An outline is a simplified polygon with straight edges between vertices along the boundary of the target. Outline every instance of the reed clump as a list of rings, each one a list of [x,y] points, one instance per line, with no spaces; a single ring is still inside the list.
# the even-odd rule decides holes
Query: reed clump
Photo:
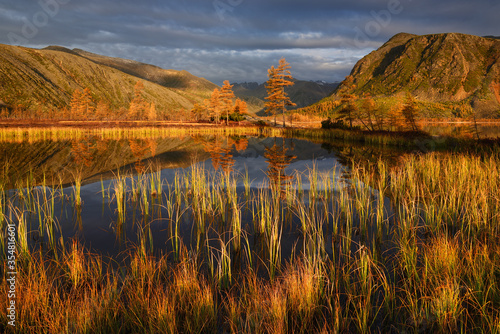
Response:
[[[18,183],[18,189],[0,189],[0,234],[2,245],[7,243],[9,223],[16,226],[15,242],[17,250],[17,327],[8,327],[5,312],[0,314],[0,330],[9,333],[69,332],[88,333],[192,333],[245,332],[249,333],[330,332],[494,332],[498,330],[500,315],[500,247],[498,242],[500,209],[500,159],[498,154],[433,153],[419,156],[408,155],[391,164],[381,160],[371,165],[355,163],[349,166],[349,177],[341,177],[335,172],[322,173],[313,167],[306,176],[295,174],[286,185],[252,187],[248,178],[226,171],[211,172],[200,164],[185,172],[179,172],[168,182],[154,169],[138,175],[116,177],[107,188],[101,186],[103,204],[109,205],[109,230],[123,238],[126,249],[111,259],[92,253],[78,236],[63,239],[65,219],[72,221],[74,212],[87,210],[88,205],[77,205],[75,198],[85,199],[85,188],[78,186],[52,191],[40,186],[29,176]],[[4,260],[0,288],[0,305],[8,305],[7,264]],[[9,255],[8,248],[3,247],[2,260]],[[161,233],[167,242],[158,242]]]

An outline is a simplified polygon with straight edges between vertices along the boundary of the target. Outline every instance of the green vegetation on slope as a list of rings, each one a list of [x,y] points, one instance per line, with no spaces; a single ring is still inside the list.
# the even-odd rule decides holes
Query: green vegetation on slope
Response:
[[[326,113],[340,106],[332,101],[340,100],[342,92],[356,95],[360,97],[368,94],[380,100],[394,100],[396,96],[404,97],[407,92],[411,93],[419,103],[421,115],[427,117],[455,117],[462,105],[470,105],[476,112],[478,117],[498,117],[500,109],[500,41],[496,39],[453,33],[418,36],[402,33],[396,35],[377,50],[372,52],[359,61],[351,72],[352,86],[346,88],[346,80],[341,84],[333,95],[305,110]]]

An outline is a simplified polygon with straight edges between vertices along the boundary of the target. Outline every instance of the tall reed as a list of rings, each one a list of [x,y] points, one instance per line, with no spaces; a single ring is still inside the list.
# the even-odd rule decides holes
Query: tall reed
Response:
[[[16,332],[172,332],[365,332],[493,332],[498,329],[500,301],[498,227],[500,199],[496,191],[499,185],[498,156],[433,153],[419,156],[402,156],[395,162],[376,161],[376,165],[355,163],[350,166],[347,180],[336,173],[323,174],[314,165],[306,176],[297,173],[287,186],[268,189],[266,185],[254,191],[245,177],[224,171],[212,175],[199,164],[184,172],[178,172],[170,183],[158,172],[140,174],[132,177],[118,176],[107,189],[108,203],[123,227],[129,210],[136,208],[142,216],[142,222],[125,227],[136,230],[137,240],[120,260],[114,258],[107,263],[98,255],[89,253],[77,237],[65,241],[57,219],[64,219],[60,192],[29,175],[17,183],[18,189],[0,195],[4,220],[15,220],[18,228],[18,248],[26,260],[19,269],[19,325]],[[161,130],[143,129],[136,132],[101,132],[102,136],[162,135]],[[155,224],[168,233],[166,249],[152,231]],[[85,196],[75,185],[68,190],[76,210],[76,198]],[[2,271],[0,290],[7,291],[6,272]],[[37,235],[52,244],[48,249],[36,240]],[[0,304],[7,304],[7,294],[1,293]],[[0,323],[7,323],[6,313],[0,313]],[[5,221],[0,236],[5,240]],[[23,132],[21,136],[39,136]]]

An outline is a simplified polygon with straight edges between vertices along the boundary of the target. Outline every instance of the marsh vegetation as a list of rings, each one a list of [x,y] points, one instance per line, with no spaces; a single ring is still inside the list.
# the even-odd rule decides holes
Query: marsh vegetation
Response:
[[[16,225],[17,269],[17,321],[15,329],[1,324],[2,330],[29,333],[49,332],[110,333],[246,332],[250,333],[323,332],[500,332],[500,195],[500,150],[496,145],[464,150],[450,149],[417,154],[397,148],[402,138],[375,137],[360,144],[356,137],[331,140],[336,132],[306,131],[293,134],[313,141],[291,139],[290,129],[226,129],[228,132],[147,129],[94,131],[108,145],[120,146],[104,139],[124,140],[129,150],[137,153],[136,161],[88,179],[84,163],[75,163],[70,184],[37,166],[15,171],[5,162],[0,183],[0,258],[7,259],[8,224]],[[147,138],[160,146],[162,138],[192,137],[206,155],[189,165],[167,170],[155,163]],[[28,146],[42,140],[88,140],[89,132],[63,133],[22,129],[0,132],[0,141],[9,145],[17,141]],[[7,265],[2,260],[0,304],[8,305]],[[71,156],[93,158],[97,153],[77,155]],[[9,321],[2,311],[0,324]],[[317,144],[330,136],[329,144]]]

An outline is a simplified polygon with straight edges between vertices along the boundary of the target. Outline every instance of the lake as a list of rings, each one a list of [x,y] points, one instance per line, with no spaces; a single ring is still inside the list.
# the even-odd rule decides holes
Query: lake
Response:
[[[350,159],[364,157],[375,160],[378,153],[385,158],[392,158],[387,152],[346,145],[337,146],[325,143],[315,143],[306,140],[244,136],[190,136],[175,138],[102,140],[94,135],[73,140],[43,140],[2,143],[0,149],[4,154],[2,163],[7,174],[3,180],[7,200],[5,215],[12,217],[15,210],[26,211],[24,217],[27,221],[29,242],[32,246],[49,243],[49,238],[68,240],[76,238],[91,251],[111,256],[121,253],[133,244],[137,244],[141,228],[146,224],[152,230],[154,252],[172,252],[168,230],[171,220],[164,202],[169,200],[176,181],[181,189],[187,191],[191,186],[189,178],[195,172],[207,182],[217,183],[226,178],[230,180],[239,198],[237,205],[243,207],[241,226],[253,226],[252,209],[247,207],[248,191],[256,198],[281,182],[280,188],[285,188],[287,184],[296,191],[299,179],[301,192],[307,205],[313,174],[315,179],[314,191],[334,191],[351,184],[349,171]],[[192,248],[193,213],[188,210],[183,215],[180,230],[184,244]],[[124,220],[117,225],[119,218],[116,187],[122,184],[125,204]],[[54,222],[54,236],[43,232],[47,227],[41,227],[47,219]],[[298,239],[293,226],[286,244],[289,250]],[[208,184],[208,187],[226,192],[228,185]],[[52,201],[49,215],[43,203],[47,198]],[[145,218],[144,209],[145,202],[149,206],[150,216]],[[77,195],[81,198],[81,205],[75,205]],[[402,153],[392,151],[392,157]],[[180,205],[191,206],[192,202]],[[29,198],[31,209],[26,202]]]
[[[430,123],[424,124],[420,126],[421,130],[427,132],[432,135],[446,136],[463,137],[475,137],[479,136],[479,138],[500,138],[500,127],[498,123],[478,122],[477,124],[471,123],[467,123],[463,122],[461,123]]]
[[[45,307],[27,302],[43,296],[36,291],[46,291],[62,305],[78,304],[91,311],[98,328],[111,328],[111,332],[122,332],[123,325],[131,331],[147,331],[143,324],[148,323],[159,331],[239,331],[251,328],[271,331],[276,327],[299,331],[305,328],[352,331],[386,330],[454,331],[460,328],[493,328],[499,319],[500,287],[496,278],[500,272],[499,223],[500,149],[493,144],[477,143],[467,139],[449,144],[439,137],[411,138],[382,136],[360,140],[360,134],[320,131],[287,132],[277,129],[63,129],[19,129],[0,132],[2,176],[0,186],[1,257],[8,259],[8,223],[15,227],[19,285],[29,293],[29,299],[19,299],[19,306],[27,318],[40,314],[47,318],[57,306]],[[66,315],[75,330],[85,331],[88,325],[75,310]],[[145,319],[152,314],[163,314],[162,318]],[[163,304],[161,310],[154,308],[159,299]],[[94,305],[104,299],[108,306]],[[38,282],[36,290],[28,282]],[[2,267],[4,278],[10,274]]]

